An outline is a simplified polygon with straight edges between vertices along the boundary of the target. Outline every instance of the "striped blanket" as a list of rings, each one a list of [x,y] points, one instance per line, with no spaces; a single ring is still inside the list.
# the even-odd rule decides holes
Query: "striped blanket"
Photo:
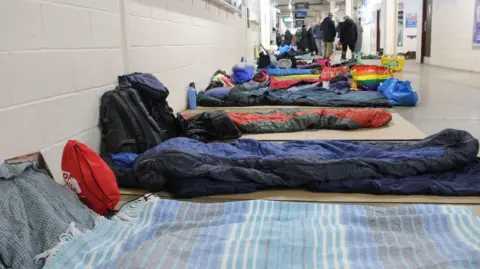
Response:
[[[355,268],[477,268],[480,264],[480,220],[468,210],[450,206],[418,205],[384,208],[361,206],[265,201],[250,201],[208,204],[173,201],[150,197],[147,202],[139,200],[124,207],[113,220],[100,219],[93,231],[74,237],[62,245],[47,261],[45,268],[160,268],[179,269],[230,268],[234,269],[275,268]],[[123,220],[135,217],[129,221]]]

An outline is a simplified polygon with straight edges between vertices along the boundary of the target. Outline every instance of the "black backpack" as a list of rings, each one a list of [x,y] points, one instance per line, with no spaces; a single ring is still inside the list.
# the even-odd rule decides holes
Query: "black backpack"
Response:
[[[121,87],[131,87],[139,92],[139,94],[146,109],[160,128],[161,130],[166,131],[166,136],[164,140],[179,136],[181,131],[179,123],[175,117],[171,108],[166,99],[169,95],[169,91],[154,75],[147,73],[134,73],[129,75],[119,76],[119,83]]]
[[[164,140],[166,131],[162,132],[145,108],[137,91],[131,88],[120,88],[104,93],[101,99],[100,118],[100,122],[102,133],[102,154],[109,153],[129,152],[136,153],[142,153],[148,149],[157,145]]]
[[[180,127],[165,99],[168,95],[168,90],[163,91],[151,86],[163,86],[153,75],[138,73],[119,77],[119,82],[120,86],[114,90],[104,93],[101,99],[100,116],[100,123],[102,134],[102,154],[123,152],[142,153],[149,149],[170,138],[178,135]]]

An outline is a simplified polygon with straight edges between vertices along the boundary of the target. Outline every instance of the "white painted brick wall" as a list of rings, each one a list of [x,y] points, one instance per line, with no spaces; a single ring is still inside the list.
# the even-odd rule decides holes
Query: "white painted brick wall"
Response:
[[[79,139],[97,151],[99,147],[98,117],[100,96],[106,91],[114,88],[117,76],[124,72],[121,48],[120,18],[118,0],[87,1],[81,0],[29,1],[25,0],[0,0],[0,122],[4,127],[0,135],[0,160],[36,151],[43,151],[48,163],[57,179],[60,172],[60,161],[64,143],[71,138]]]
[[[246,28],[245,20],[202,0],[0,0],[0,124],[4,127],[0,133],[0,160],[41,150],[54,176],[59,180],[61,154],[66,140],[73,138],[82,141],[95,150],[99,149],[100,134],[98,128],[99,101],[103,93],[114,88],[118,75],[128,72],[152,72],[170,89],[169,103],[177,112],[186,108],[186,86],[193,80],[200,89],[207,85],[209,77],[218,69],[229,70],[243,55],[252,58],[254,37],[259,36],[254,30]],[[125,17],[126,32],[122,34],[122,17]],[[125,2],[125,14],[121,14],[121,2]],[[124,60],[124,51],[129,56]],[[127,47],[123,47],[125,37]]]
[[[480,47],[472,47],[474,7],[474,0],[451,1],[433,0],[432,15],[432,30],[431,53],[430,63],[434,65],[470,71],[475,71],[480,72],[480,66],[478,63],[480,60]]]
[[[170,89],[169,104],[176,111],[183,111],[186,107],[186,88],[190,82],[194,81],[200,90],[207,86],[209,77],[218,69],[230,71],[233,64],[240,61],[241,56],[253,57],[253,42],[251,37],[247,35],[246,21],[203,0],[127,0],[128,24],[127,38],[129,46],[129,71],[149,72],[154,74]]]

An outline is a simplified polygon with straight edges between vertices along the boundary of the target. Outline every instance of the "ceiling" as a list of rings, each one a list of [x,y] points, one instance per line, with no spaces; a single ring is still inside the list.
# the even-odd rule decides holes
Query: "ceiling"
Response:
[[[323,2],[323,4],[329,5],[330,0],[309,0],[311,1],[306,0],[302,1],[303,0],[291,0],[292,4],[296,2],[308,2],[311,4],[318,4]],[[276,0],[274,1],[278,4],[276,5],[288,5],[288,4],[290,0]],[[338,4],[342,4],[346,1],[344,0],[337,0],[336,3]]]

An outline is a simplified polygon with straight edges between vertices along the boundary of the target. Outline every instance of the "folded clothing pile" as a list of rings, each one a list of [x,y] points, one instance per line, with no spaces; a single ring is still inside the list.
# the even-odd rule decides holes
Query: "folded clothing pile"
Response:
[[[0,211],[1,215],[0,228],[1,233],[0,242],[0,268],[42,268],[46,257],[50,255],[53,248],[63,240],[72,234],[92,229],[95,223],[95,214],[79,201],[75,193],[57,183],[43,170],[38,168],[36,163],[23,163],[21,164],[0,164]]]

